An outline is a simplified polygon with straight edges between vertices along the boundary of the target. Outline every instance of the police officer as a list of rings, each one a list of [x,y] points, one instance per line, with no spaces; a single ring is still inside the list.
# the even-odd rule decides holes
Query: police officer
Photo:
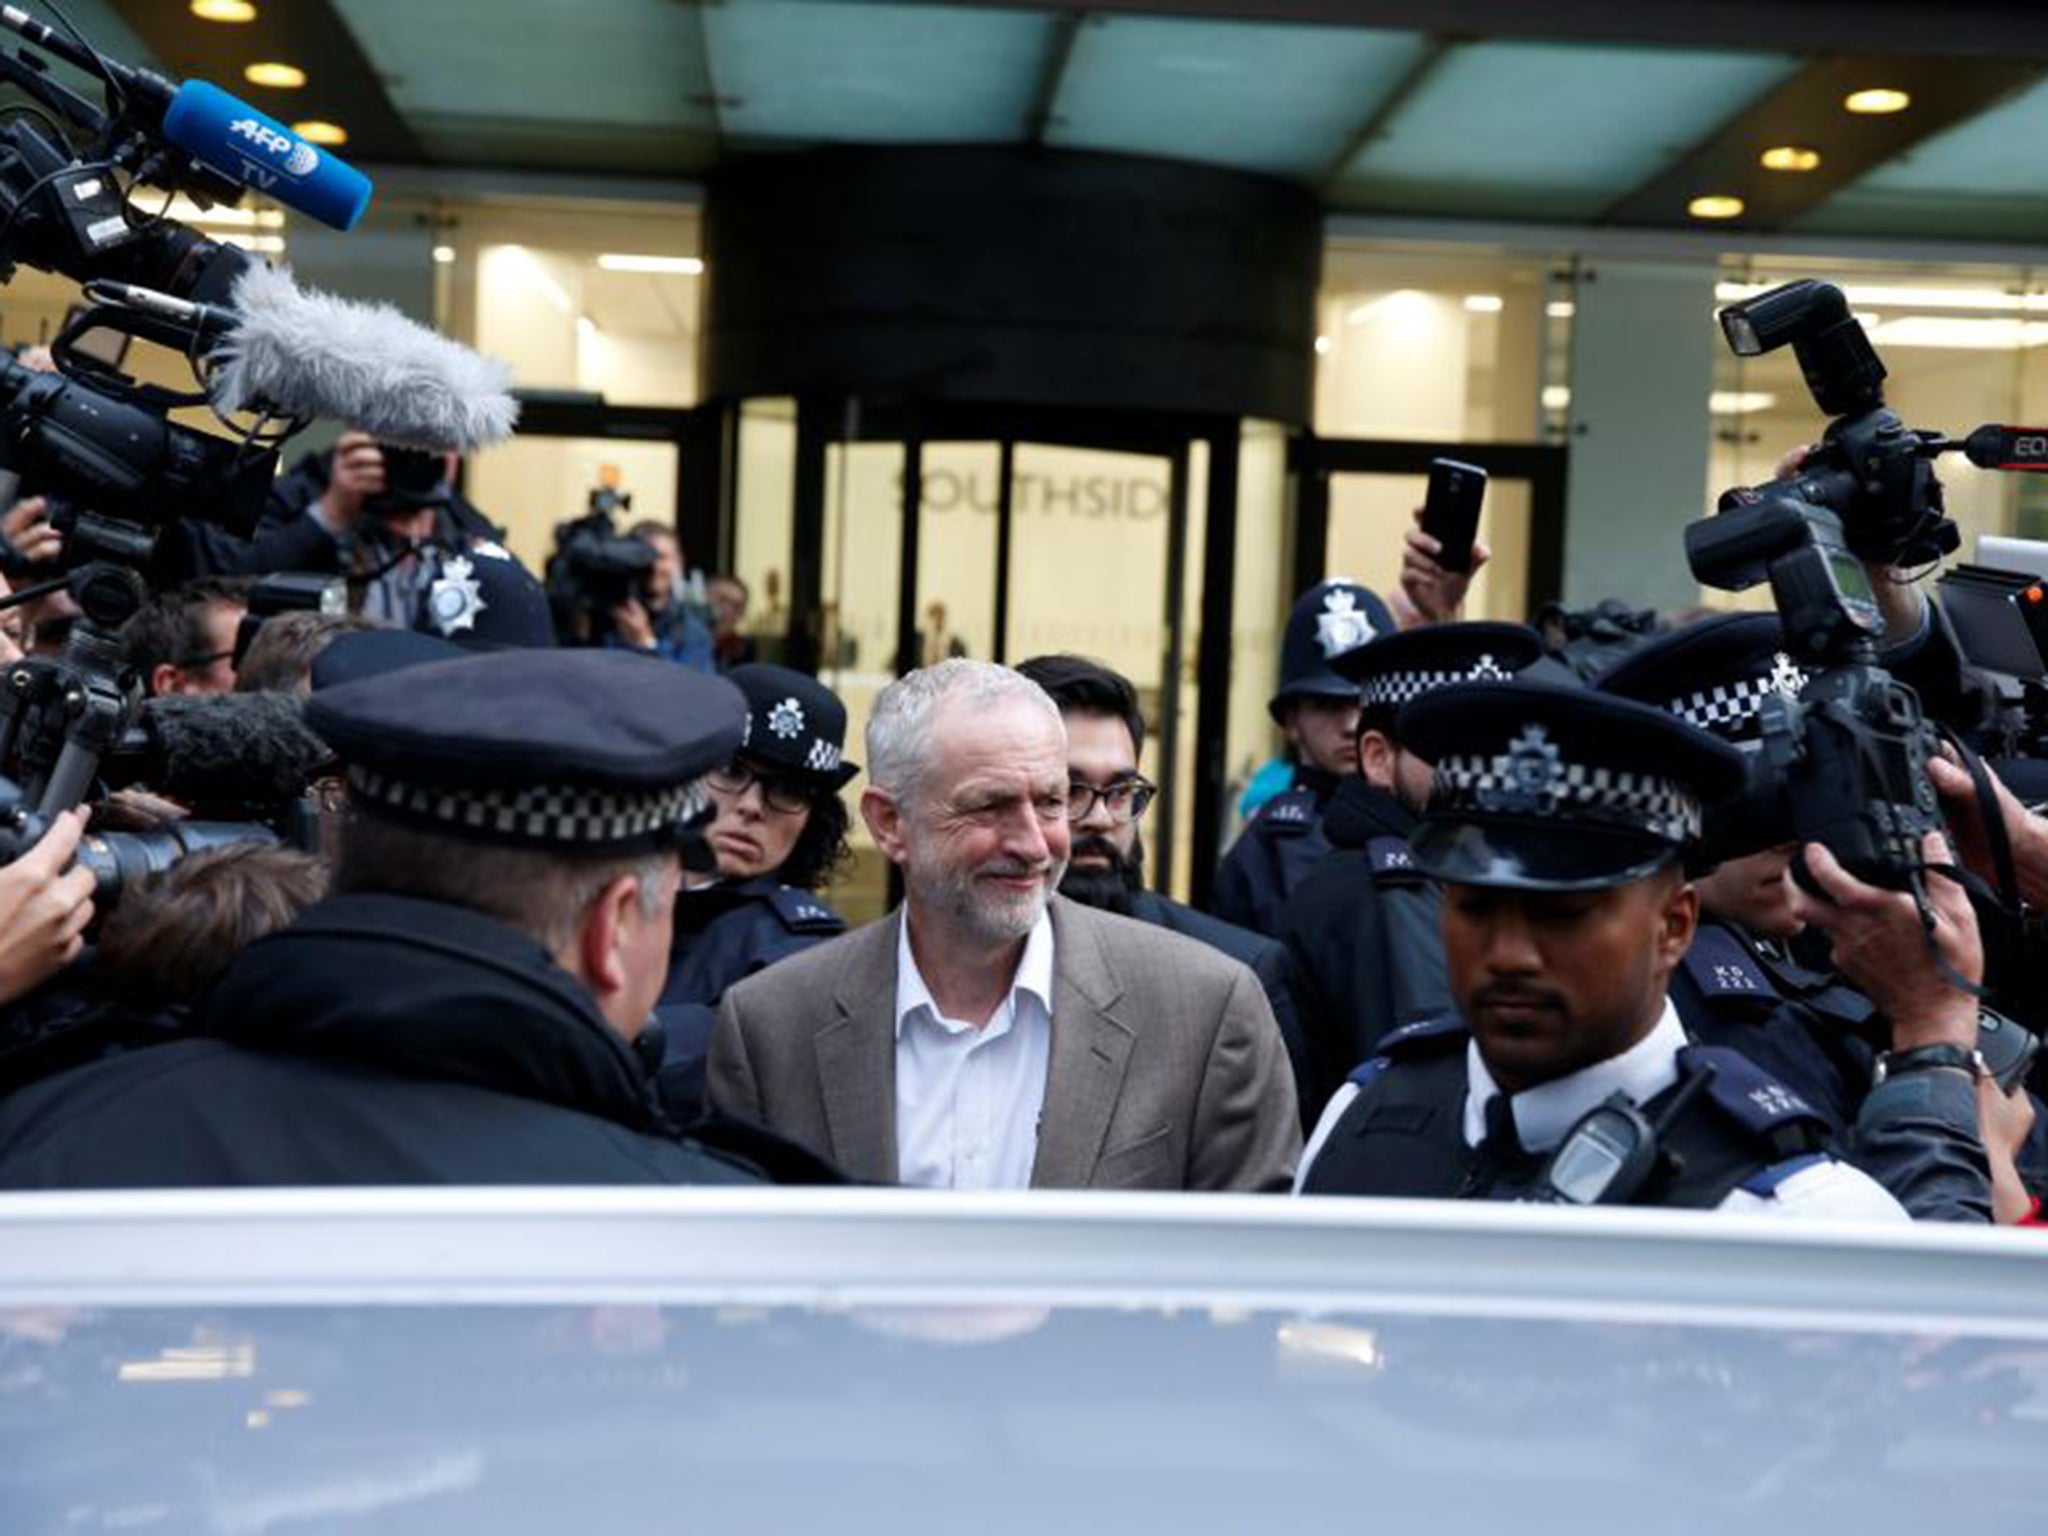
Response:
[[[1372,1054],[1382,1036],[1401,1024],[1443,1014],[1453,1006],[1444,966],[1437,887],[1410,858],[1409,839],[1429,798],[1430,765],[1402,744],[1395,721],[1402,705],[1425,694],[1471,682],[1505,680],[1542,656],[1542,642],[1533,630],[1515,624],[1476,622],[1438,625],[1387,635],[1339,656],[1334,667],[1360,690],[1359,770],[1343,781],[1329,803],[1323,826],[1333,850],[1307,875],[1283,909],[1278,931],[1291,959],[1309,1052],[1303,1095],[1311,1124],[1350,1071]]]
[[[1264,804],[1224,857],[1218,869],[1212,905],[1214,916],[1271,937],[1276,933],[1281,908],[1304,876],[1331,849],[1322,825],[1326,805],[1340,783],[1357,769],[1358,687],[1334,669],[1334,659],[1397,628],[1392,613],[1377,595],[1359,584],[1336,577],[1318,584],[1295,603],[1283,631],[1280,686],[1269,702],[1269,712],[1285,734],[1295,768],[1293,787]]]
[[[676,904],[673,949],[657,1015],[665,1033],[662,1096],[679,1123],[688,1123],[703,1108],[703,1072],[717,1006],[727,987],[768,965],[846,931],[846,922],[816,892],[846,855],[849,817],[840,793],[860,770],[842,757],[848,717],[838,697],[813,677],[776,665],[751,663],[727,674],[746,700],[748,719],[744,745],[705,779],[715,816],[706,830],[716,872],[690,873]]]
[[[1939,1077],[1916,1083],[1890,1075],[1890,1085],[1872,1088],[1877,1056],[1894,1044],[1891,1027],[1869,998],[1827,967],[1802,961],[1794,950],[1805,929],[1791,872],[1797,845],[1781,785],[1762,768],[1762,707],[1776,694],[1795,699],[1809,678],[1785,653],[1779,620],[1771,614],[1728,614],[1703,619],[1647,643],[1601,680],[1601,690],[1652,705],[1742,750],[1750,768],[1743,792],[1705,811],[1703,849],[1716,866],[1696,882],[1703,914],[1691,947],[1673,978],[1672,997],[1683,1023],[1695,1038],[1739,1050],[1801,1092],[1842,1134],[1845,1155],[1893,1192],[1916,1217],[1987,1220],[1976,1098],[1967,1082]],[[2028,1166],[2041,1160],[2037,1135]]]
[[[1825,1123],[1797,1094],[1734,1052],[1689,1043],[1665,990],[1693,934],[1698,902],[1680,864],[1700,833],[1701,807],[1742,783],[1743,761],[1735,750],[1648,707],[1588,692],[1524,682],[1447,688],[1415,701],[1398,720],[1400,739],[1435,765],[1431,804],[1411,843],[1417,865],[1444,884],[1444,944],[1458,1015],[1397,1030],[1333,1099],[1303,1160],[1297,1186],[1309,1193],[1525,1198],[1903,1220],[1899,1205],[1868,1177],[1824,1154]]]
[[[515,650],[401,668],[322,690],[307,705],[308,722],[345,762],[349,801],[330,898],[241,953],[199,1008],[193,1037],[114,1057],[35,1084],[0,1104],[0,1187],[473,1183],[750,1183],[755,1171],[678,1136],[661,1110],[642,1041],[666,968],[680,837],[702,800],[696,781],[736,750],[746,718],[741,697],[727,684],[648,659],[612,653]]]

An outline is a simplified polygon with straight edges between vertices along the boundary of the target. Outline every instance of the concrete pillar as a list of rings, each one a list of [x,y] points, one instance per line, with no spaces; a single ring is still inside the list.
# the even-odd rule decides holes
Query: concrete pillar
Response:
[[[1572,336],[1570,481],[1564,551],[1564,599],[1575,607],[1615,595],[1636,606],[1676,609],[1694,604],[1699,590],[1685,563],[1681,529],[1708,511],[1702,501],[1710,442],[1709,402],[1719,335],[1711,317],[1716,269],[1710,264],[1598,262],[1581,271]]]

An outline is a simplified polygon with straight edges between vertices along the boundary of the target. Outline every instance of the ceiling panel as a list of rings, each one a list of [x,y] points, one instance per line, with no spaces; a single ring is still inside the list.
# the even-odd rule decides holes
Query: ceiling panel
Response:
[[[706,7],[703,22],[722,125],[729,138],[757,141],[902,143],[1005,143],[1022,138],[1057,34],[1055,21],[1037,13],[909,4],[822,3],[818,0],[750,0]]]
[[[479,127],[526,125],[523,134],[544,148],[551,124],[605,125],[629,139],[649,129],[715,133],[696,7],[666,0],[429,0],[331,0],[387,86],[392,101],[415,127],[434,158],[474,158],[449,154],[450,139],[470,146]]]
[[[1926,141],[1854,182],[1809,214],[1797,227],[1821,233],[1912,233],[1951,238],[2038,238],[2048,234],[2048,102],[2047,80]]]
[[[1790,73],[1798,61],[1783,54],[1482,42],[1453,49],[1339,177],[1330,194],[1340,208],[1494,217],[1588,218],[1677,158]]]
[[[1059,146],[1145,154],[1294,176],[1320,177],[1341,153],[1348,140],[1428,50],[1421,34],[1372,30],[1142,18],[1095,18],[1081,28],[1054,102],[1046,140]]]

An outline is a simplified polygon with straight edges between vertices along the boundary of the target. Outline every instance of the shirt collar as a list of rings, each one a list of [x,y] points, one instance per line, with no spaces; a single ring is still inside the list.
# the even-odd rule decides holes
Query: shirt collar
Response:
[[[1049,912],[1042,911],[1026,940],[1024,951],[1012,979],[1009,1000],[1013,1008],[1020,993],[1034,997],[1049,1018],[1052,1010],[1054,963],[1054,941]],[[906,1020],[920,1008],[928,1010],[934,1020],[943,1018],[916,964],[909,937],[907,909],[898,913],[897,980],[895,1007],[895,1033],[900,1038]]]
[[[1650,1033],[1623,1053],[1559,1079],[1526,1090],[1511,1097],[1518,1138],[1530,1152],[1548,1152],[1558,1145],[1578,1120],[1617,1091],[1625,1093],[1639,1106],[1678,1081],[1677,1055],[1689,1043],[1674,1006],[1667,995],[1661,1015]],[[1467,1049],[1468,1089],[1463,1122],[1465,1143],[1477,1147],[1485,1138],[1485,1104],[1500,1092],[1481,1058],[1476,1041],[1470,1041]]]

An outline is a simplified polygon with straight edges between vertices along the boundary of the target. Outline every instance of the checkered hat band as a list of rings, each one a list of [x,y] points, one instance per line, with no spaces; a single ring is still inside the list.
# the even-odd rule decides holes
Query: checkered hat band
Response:
[[[1568,815],[1649,832],[1676,844],[1698,838],[1701,828],[1700,802],[1674,781],[1651,774],[1574,764],[1562,765],[1560,774],[1533,794],[1514,774],[1513,758],[1506,754],[1491,757],[1447,756],[1435,766],[1435,788],[1445,808],[1545,817]]]
[[[1428,670],[1421,669],[1383,673],[1367,679],[1360,688],[1361,706],[1366,709],[1397,708],[1418,697],[1445,687],[1470,682],[1507,680],[1511,673],[1495,664],[1489,658],[1469,668]]]
[[[424,785],[354,766],[346,774],[351,793],[367,805],[495,840],[568,848],[611,846],[639,840],[677,827],[709,806],[705,793],[696,781],[651,792],[637,793],[568,786],[544,786],[505,790]]]
[[[1667,711],[1689,724],[1726,739],[1742,739],[1757,733],[1759,713],[1764,700],[1788,686],[1795,691],[1806,684],[1807,674],[1793,668],[1783,675],[1754,677],[1701,690],[1667,702]]]

